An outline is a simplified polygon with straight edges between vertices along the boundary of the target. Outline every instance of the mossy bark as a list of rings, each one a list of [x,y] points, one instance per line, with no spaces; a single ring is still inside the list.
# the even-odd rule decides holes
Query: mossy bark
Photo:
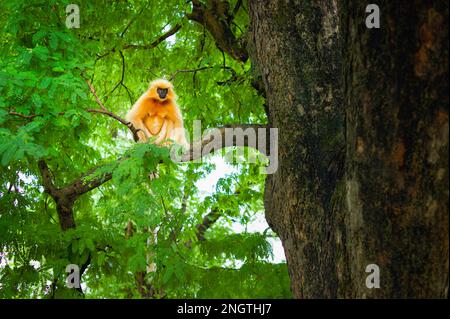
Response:
[[[294,296],[298,298],[343,298],[446,297],[448,289],[448,6],[447,1],[401,3],[386,0],[377,2],[381,12],[381,29],[368,29],[365,24],[367,4],[356,1],[296,0],[285,1],[269,0],[265,1],[249,1],[250,25],[250,59],[261,74],[264,85],[270,127],[279,127],[279,170],[267,177],[265,195],[266,218],[281,239],[285,250]],[[380,266],[382,287],[369,289],[366,285],[366,267],[369,263]]]
[[[279,128],[279,169],[274,175],[267,175],[265,193],[265,209],[268,222],[281,238],[285,250],[294,296],[299,297],[337,297],[339,279],[336,270],[338,254],[335,238],[338,226],[341,202],[332,199],[343,198],[333,194],[343,174],[342,159],[344,152],[344,111],[340,94],[341,80],[339,47],[337,31],[338,16],[336,3],[329,1],[271,1],[249,1],[249,10],[251,19],[250,52],[252,61],[260,72],[264,83],[268,106],[269,126]]]
[[[346,196],[348,211],[346,218],[347,242],[353,297],[397,298],[446,297],[448,288],[448,104],[448,1],[417,1],[411,2],[385,1],[376,1],[381,11],[380,29],[368,29],[365,24],[365,4],[355,1],[343,1],[340,7],[344,52],[346,124]],[[363,267],[372,262],[380,267],[381,289],[367,289],[365,282],[366,274]]]

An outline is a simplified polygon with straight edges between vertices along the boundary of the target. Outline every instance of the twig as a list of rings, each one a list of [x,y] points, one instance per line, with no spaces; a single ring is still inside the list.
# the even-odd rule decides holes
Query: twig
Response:
[[[121,32],[120,36],[122,39],[124,35],[130,27],[137,19],[139,16],[140,15],[141,15],[144,10],[144,8],[141,8],[139,12],[135,15],[135,17],[131,19],[122,32]]]
[[[194,69],[183,69],[177,70],[169,77],[169,81],[173,81],[177,74],[181,73],[185,73],[196,72],[208,69],[212,69],[214,67],[210,66],[204,66],[206,67],[201,67]]]
[[[121,50],[119,50],[120,56],[121,56],[122,64],[121,78],[117,84],[114,87],[111,91],[110,94],[112,94],[117,88],[117,87],[123,83],[125,72],[125,61],[124,56]]]
[[[205,70],[212,69],[215,67],[213,66],[203,66],[205,67],[200,67],[193,69],[184,69],[176,70],[174,73],[173,72],[169,78],[169,81],[173,81],[178,74],[181,73],[194,73]],[[221,83],[228,83],[228,82],[236,79],[237,77],[236,71],[232,68],[228,66],[224,65],[219,67],[223,69],[231,72],[232,74],[232,78],[224,82],[217,82],[217,84],[222,85],[224,85]]]
[[[22,118],[31,119],[35,117],[42,116],[41,114],[26,115],[15,112],[9,112],[8,114],[10,115],[17,116]]]
[[[103,114],[115,119],[124,125],[128,127],[133,134],[133,137],[135,141],[138,141],[139,139],[137,135],[137,132],[141,131],[140,130],[135,128],[132,124],[132,123],[120,117],[112,112],[109,111],[105,109],[88,109],[87,112],[94,113],[98,113]]]
[[[132,44],[127,44],[122,47],[122,49],[126,50],[127,49],[152,49],[154,48],[169,37],[173,35],[181,29],[181,24],[176,24],[176,25],[166,32],[158,37],[158,38],[148,45]],[[97,61],[107,56],[111,53],[117,52],[116,51],[116,47],[113,47],[113,48],[109,50],[102,54],[98,55],[96,61]]]
[[[165,33],[160,36],[150,44],[148,45],[129,44],[124,46],[123,49],[152,49],[159,45],[161,43],[168,38],[173,35],[181,29],[181,24],[177,24]]]
[[[94,96],[97,104],[104,110],[106,111],[107,110],[106,108],[101,101],[98,96],[95,89],[89,80],[83,77],[83,74],[82,76],[88,85],[91,92]]]
[[[238,0],[236,3],[236,4],[230,16],[228,18],[230,23],[233,19],[234,19],[240,8],[242,4],[242,0]]]
[[[119,51],[122,62],[122,68],[121,77],[120,81],[116,84],[110,93],[111,94],[120,86],[124,87],[128,94],[130,101],[131,105],[133,103],[133,99],[129,89],[128,88],[124,83],[125,71],[126,64],[125,63],[125,59],[122,51],[120,49]]]
[[[81,73],[81,75],[84,79],[88,85],[92,94],[94,95],[96,102],[101,108],[102,109],[88,109],[87,111],[91,113],[98,113],[106,115],[115,119],[121,123],[129,128],[133,135],[134,141],[138,141],[139,139],[137,133],[139,130],[134,127],[131,122],[125,120],[120,117],[112,112],[107,110],[107,109],[101,101],[98,96],[95,89],[88,79],[86,79]]]

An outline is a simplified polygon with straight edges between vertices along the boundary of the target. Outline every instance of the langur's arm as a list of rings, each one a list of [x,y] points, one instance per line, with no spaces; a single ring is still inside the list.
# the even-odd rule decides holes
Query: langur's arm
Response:
[[[145,142],[151,135],[144,123],[142,118],[139,118],[137,117],[133,119],[132,118],[131,122],[135,128],[139,130],[137,133],[138,136],[140,141],[144,141]]]
[[[145,100],[141,97],[127,114],[126,117],[127,120],[132,123],[135,128],[139,130],[137,133],[138,136],[140,141],[146,141],[149,136],[151,136],[150,132],[149,132],[144,123],[144,120],[147,115],[147,112],[145,106]]]
[[[154,143],[156,144],[160,144],[162,142],[166,139],[167,132],[171,130],[171,129],[169,126],[169,122],[171,122],[168,118],[164,119],[164,122],[161,128],[159,133],[158,134],[157,138]]]

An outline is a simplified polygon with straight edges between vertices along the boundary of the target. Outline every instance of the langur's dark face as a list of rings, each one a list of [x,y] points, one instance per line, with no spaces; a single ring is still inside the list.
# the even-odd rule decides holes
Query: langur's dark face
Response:
[[[168,81],[163,79],[159,79],[152,82],[151,83],[149,89],[146,94],[148,98],[152,99],[156,102],[161,102],[162,104],[166,104],[168,102],[175,102],[176,98],[176,94],[174,93],[172,84]]]
[[[157,93],[161,100],[165,99],[168,93],[168,88],[157,88]]]

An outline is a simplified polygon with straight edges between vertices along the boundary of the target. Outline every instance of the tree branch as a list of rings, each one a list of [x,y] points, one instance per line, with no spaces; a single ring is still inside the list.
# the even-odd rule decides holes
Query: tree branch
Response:
[[[101,101],[98,96],[95,89],[89,80],[83,77],[83,74],[82,76],[88,85],[91,92],[94,96],[97,104],[101,107],[101,109],[106,111],[106,108]]]
[[[221,213],[219,209],[215,208],[209,212],[209,213],[204,216],[202,222],[196,225],[195,227],[196,231],[196,235],[197,241],[204,241],[205,239],[204,234],[205,236],[206,231],[221,217]],[[186,247],[191,248],[193,243],[192,240],[190,240],[184,244]]]
[[[87,109],[86,111],[90,113],[96,113],[105,115],[115,119],[121,123],[129,128],[133,135],[134,140],[138,142],[138,138],[137,133],[140,130],[135,128],[132,124],[132,123],[105,109]],[[32,119],[36,117],[41,117],[44,115],[42,114],[25,115],[14,112],[10,112],[7,114],[11,115],[16,116],[27,119]],[[60,115],[64,115],[65,113],[66,112],[61,112],[57,114]]]
[[[249,143],[248,138],[238,139],[235,136],[231,139],[226,140],[225,134],[228,129],[232,130],[239,129],[245,130],[250,128],[256,130],[260,128],[266,128],[267,125],[249,124],[247,125],[237,125],[224,127],[217,129],[217,138],[209,135],[195,143],[191,143],[191,150],[182,155],[180,159],[181,162],[187,162],[199,159],[223,147],[236,146],[251,146]],[[67,185],[63,188],[65,193],[77,197],[94,189],[109,181],[113,177],[111,172],[100,174],[97,172],[105,166],[100,166],[91,170]],[[266,150],[260,150],[262,152],[267,154]],[[258,145],[258,140],[256,140],[256,145]],[[98,174],[100,176],[93,177]],[[256,138],[258,139],[257,133]]]
[[[249,54],[247,47],[247,41],[245,41],[245,37],[237,38],[232,31],[231,26],[234,23],[233,20],[241,7],[245,10],[245,6],[242,6],[242,1],[238,0],[231,13],[229,8],[224,1],[218,0],[208,0],[207,5],[202,4],[199,0],[193,2],[192,0],[193,8],[191,13],[186,14],[187,18],[200,24],[207,30],[213,38],[217,46],[221,51],[225,52],[234,59],[241,62],[246,62],[248,58]],[[257,76],[252,82],[252,86],[258,91],[258,94],[265,98],[266,95],[264,85],[261,77]],[[226,85],[237,78],[233,77],[229,81],[217,83],[220,85]],[[265,107],[267,115],[269,110]]]
[[[40,171],[42,177],[44,189],[45,192],[51,195],[55,193],[57,189],[54,185],[51,175],[50,170],[45,160],[42,159],[38,161],[38,167]]]
[[[27,119],[31,119],[38,116],[43,116],[39,114],[26,115],[15,112],[10,112],[7,114],[11,115],[16,116]]]
[[[98,96],[95,89],[89,80],[82,75],[81,75],[84,79],[86,83],[87,83],[92,94],[94,95],[96,103],[102,108],[100,109],[88,109],[87,111],[91,113],[98,113],[106,115],[115,119],[121,123],[129,128],[133,135],[133,138],[136,143],[139,139],[137,133],[139,130],[134,127],[131,122],[125,120],[112,112],[107,110],[107,109],[101,101]],[[123,79],[123,73],[122,75],[122,81]]]
[[[111,91],[110,95],[111,94],[118,88],[116,87],[122,86],[126,90],[130,100],[130,104],[133,104],[133,99],[131,95],[130,91],[124,82],[125,74],[125,66],[126,66],[125,62],[125,58],[123,53],[122,50],[119,50],[120,58],[121,56],[122,65],[121,78]]]
[[[165,40],[180,30],[182,26],[178,23],[173,27],[169,30],[161,35],[151,43],[147,45],[143,44],[127,44],[122,47],[122,49],[126,50],[127,49],[153,49]],[[116,48],[114,46],[113,48],[106,52],[97,56],[97,60],[101,59],[110,54],[116,52]]]
[[[234,59],[241,62],[247,61],[248,57],[248,53],[246,47],[241,39],[237,39],[231,29],[231,24],[233,17],[233,12],[231,12],[227,2],[219,0],[208,0],[207,5],[200,3],[200,1],[192,1],[193,5],[193,8],[191,13],[186,14],[186,17],[190,20],[198,22],[206,28],[214,39],[219,49],[229,54]],[[237,7],[236,12],[240,8]]]
[[[205,70],[213,69],[215,67],[213,66],[202,66],[204,67],[200,67],[192,69],[181,69],[177,70],[172,74],[170,75],[169,80],[169,81],[173,81],[178,74],[183,73],[194,73]],[[220,66],[221,69],[229,71],[232,75],[233,76],[229,79],[225,81],[219,82],[216,83],[219,85],[223,85],[237,79],[237,74],[235,70],[231,67],[224,65],[225,66]]]
[[[124,35],[130,27],[137,19],[139,16],[140,15],[141,15],[144,10],[144,8],[141,8],[137,14],[136,14],[134,18],[130,19],[129,23],[126,26],[122,32],[121,32],[120,36],[122,39]]]
[[[229,22],[231,22],[234,18],[238,12],[243,3],[242,4],[242,0],[238,0],[236,3],[236,4],[229,18]]]
[[[197,225],[196,226],[196,236],[198,241],[204,241],[205,239],[204,234],[205,236],[206,231],[218,220],[221,215],[219,210],[216,208],[217,209],[212,209],[209,213],[205,215],[201,223]]]
[[[106,115],[115,119],[124,125],[125,125],[131,128],[129,125],[131,123],[127,121],[113,113],[107,110],[97,109],[87,109],[87,112],[94,113],[98,113]]]
[[[173,35],[181,29],[181,24],[177,24],[160,36],[150,44],[149,45],[129,44],[125,45],[122,49],[153,49],[168,38]]]
[[[259,145],[258,140],[259,140],[258,129],[265,129],[265,135],[266,141],[270,141],[268,134],[267,126],[262,124],[242,124],[240,125],[234,125],[218,128],[214,130],[204,137],[201,141],[191,142],[189,150],[182,155],[181,161],[186,162],[193,161],[201,158],[216,150],[227,147],[236,146],[253,146],[255,147]],[[251,144],[246,133],[242,139],[237,138],[236,134],[232,134],[234,130],[240,130],[245,131],[249,129],[255,131],[255,145],[251,145]],[[267,149],[257,149],[264,154],[268,154],[269,153]],[[227,131],[231,131],[228,133],[233,138],[226,138]]]
[[[179,73],[187,73],[196,72],[209,69],[210,69],[214,68],[210,66],[203,66],[205,67],[201,67],[194,69],[183,69],[177,70],[169,77],[169,81],[173,81],[175,78]]]
[[[69,194],[69,196],[77,198],[82,195],[100,186],[108,181],[112,179],[112,173],[108,172],[101,174],[96,178],[92,178],[93,175],[97,174],[99,169],[103,168],[103,166],[94,169],[89,172],[81,177],[75,180],[71,183],[65,186],[64,189],[65,193]]]

